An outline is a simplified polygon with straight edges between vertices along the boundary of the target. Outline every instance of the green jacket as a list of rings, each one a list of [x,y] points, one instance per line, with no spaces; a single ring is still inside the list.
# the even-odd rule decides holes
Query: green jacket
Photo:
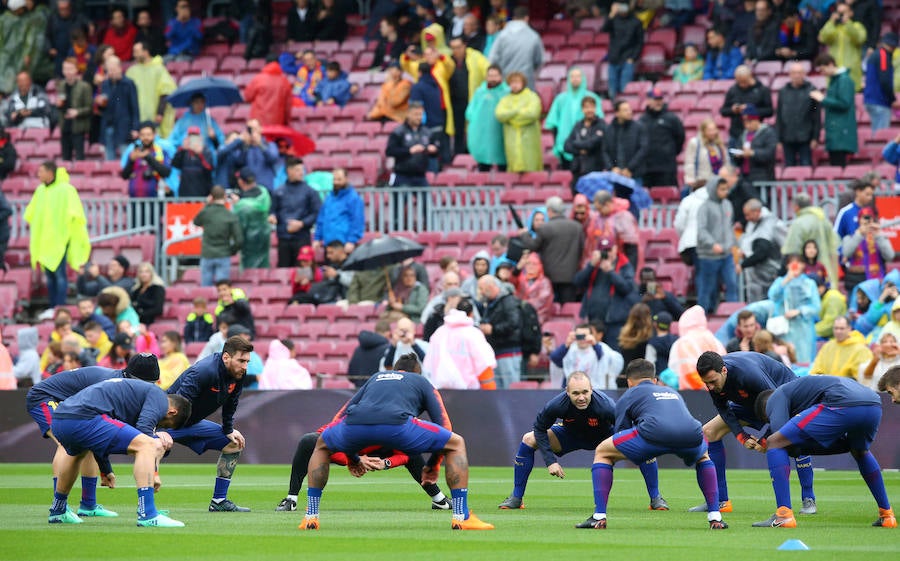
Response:
[[[271,226],[268,221],[271,204],[271,199],[268,189],[258,186],[243,193],[241,199],[234,204],[234,211],[238,218],[243,232],[243,250],[241,254],[241,265],[243,269],[254,268],[270,268],[269,250],[271,245]]]
[[[844,151],[854,153],[858,152],[857,126],[855,100],[855,87],[853,81],[845,68],[840,68],[836,74],[829,80],[826,96],[820,104],[825,110],[824,126],[826,150],[831,151]]]
[[[89,132],[90,128],[92,112],[93,94],[91,86],[79,78],[72,87],[72,98],[69,102],[70,107],[77,110],[78,114],[72,122],[72,134],[84,134]],[[56,81],[56,87],[57,95],[62,95],[65,93],[66,83],[62,78]],[[60,110],[59,115],[60,129],[66,121],[64,111]]]
[[[348,290],[347,299],[350,304],[354,304],[365,301],[379,302],[385,298],[387,286],[385,278],[384,268],[365,271],[357,271],[354,275]]]
[[[228,257],[236,254],[241,248],[243,244],[243,234],[238,217],[223,205],[210,203],[205,206],[195,217],[193,221],[195,225],[203,228],[201,257],[209,259]]]

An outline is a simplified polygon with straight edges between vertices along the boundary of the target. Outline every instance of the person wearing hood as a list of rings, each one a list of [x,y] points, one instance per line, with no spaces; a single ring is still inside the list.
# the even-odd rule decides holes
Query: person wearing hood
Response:
[[[861,366],[867,365],[872,359],[873,355],[866,343],[864,335],[858,331],[852,329],[850,321],[847,317],[842,316],[835,319],[833,327],[834,338],[825,343],[819,350],[809,372],[810,375],[824,375],[839,376],[856,379]]]
[[[858,214],[858,227],[852,234],[843,236],[841,247],[842,262],[845,272],[845,285],[848,290],[854,290],[850,280],[858,282],[862,280],[883,279],[887,272],[887,264],[893,260],[895,253],[890,241],[880,228],[876,207],[868,206],[861,209]]]
[[[340,63],[336,61],[331,61],[326,64],[325,70],[325,76],[319,81],[314,90],[314,95],[317,107],[324,106],[333,105],[344,107],[349,101],[354,92],[354,87],[349,81],[347,73],[341,69]]]
[[[13,368],[13,373],[16,379],[21,380],[30,380],[31,385],[37,385],[41,380],[41,376],[40,357],[37,350],[39,335],[36,327],[21,328],[17,333],[18,353],[19,351],[18,359]]]
[[[532,238],[536,238],[540,229],[547,222],[547,211],[545,206],[540,206],[533,209],[529,215],[526,225],[528,232]],[[582,194],[581,196],[586,203],[587,199]]]
[[[699,209],[697,224],[698,234],[696,268],[697,302],[708,314],[714,314],[719,302],[719,283],[725,284],[725,300],[731,302],[738,301],[736,271],[732,251],[736,244],[733,228],[734,216],[731,203],[728,199],[729,187],[727,180],[715,175],[707,184],[708,198]]]
[[[444,317],[444,324],[435,331],[429,341],[429,348],[423,363],[423,370],[429,373],[429,379],[437,389],[475,389],[492,390],[498,388],[494,378],[494,369],[497,364],[494,352],[481,330],[473,325],[473,306],[469,300],[461,300],[457,307],[448,311]]]
[[[571,160],[568,164],[572,177],[571,188],[573,195],[578,195],[576,185],[581,177],[589,173],[609,169],[611,165],[604,145],[605,141],[606,125],[602,118],[602,110],[598,113],[598,104],[593,97],[585,97],[581,100],[579,112],[582,117],[571,126],[571,130],[563,145],[565,149],[563,155]],[[564,164],[565,160],[562,156],[558,156]]]
[[[478,298],[478,280],[483,276],[489,273],[491,258],[487,251],[483,250],[479,250],[472,258],[471,263],[473,275],[462,282],[461,289],[465,296],[475,302]]]
[[[852,80],[854,92],[861,89],[863,85],[862,66],[865,45],[867,40],[867,32],[864,24],[854,20],[853,8],[849,2],[841,1],[836,4],[836,8],[818,34],[818,42],[828,47],[828,56],[832,58],[836,65],[848,70],[848,77]],[[815,66],[819,66],[817,58]]]
[[[508,389],[511,384],[520,381],[523,364],[523,358],[521,344],[522,314],[519,300],[505,289],[497,278],[491,275],[485,275],[478,280],[478,289],[483,297],[482,317],[479,328],[485,336],[488,343],[493,349],[496,359],[495,373],[497,389]]]
[[[244,90],[244,100],[250,104],[250,118],[258,120],[262,125],[289,125],[293,103],[292,85],[284,75],[277,60],[273,59],[267,59],[267,63],[262,69],[248,84]]]
[[[369,120],[390,120],[401,124],[405,119],[408,106],[412,83],[404,77],[398,61],[393,60],[387,64],[385,78],[374,104],[367,116]]]
[[[24,212],[23,218],[30,226],[29,251],[32,269],[39,268],[45,273],[49,295],[50,315],[45,311],[40,318],[47,319],[52,316],[52,309],[65,304],[68,286],[67,275],[67,265],[77,270],[88,261],[91,250],[84,209],[76,188],[69,183],[69,175],[65,168],[59,167],[51,160],[46,160],[38,167],[37,176],[40,182]]]
[[[117,326],[123,320],[127,321],[136,328],[140,323],[139,316],[132,306],[130,294],[123,288],[116,286],[111,286],[102,290],[97,301],[98,306],[106,317]]]
[[[347,370],[348,378],[358,388],[365,384],[369,377],[378,371],[378,363],[390,346],[391,325],[389,320],[381,319],[376,322],[373,330],[361,330],[357,337],[358,344],[349,361]]]
[[[892,304],[898,297],[898,284],[900,284],[900,271],[894,269],[883,279],[871,279],[861,282],[851,291],[849,301],[849,317],[852,321],[851,326],[867,337],[872,336],[877,338],[877,333],[883,325],[892,319]]]
[[[526,76],[519,72],[508,73],[506,80],[510,90],[509,94],[500,99],[495,111],[496,118],[503,126],[503,137],[508,171],[513,172],[543,171],[543,158],[541,144],[540,118],[542,106],[540,97],[532,90],[526,87]]]
[[[698,374],[696,365],[699,357],[706,351],[712,351],[722,355],[726,354],[725,347],[708,328],[706,313],[701,306],[695,305],[684,312],[678,322],[679,337],[672,345],[669,356],[668,366],[679,378],[678,390],[695,389],[705,389],[705,385]]]
[[[825,276],[817,276],[813,278],[816,281],[821,303],[819,318],[815,325],[816,334],[818,338],[829,339],[833,336],[832,328],[834,319],[840,316],[846,315],[848,310],[846,296],[837,289],[830,286]],[[900,310],[900,301],[895,301],[894,308]],[[900,323],[896,323],[898,336],[900,338]]]
[[[574,278],[579,269],[585,238],[582,224],[565,216],[565,205],[560,197],[554,196],[547,199],[546,204],[548,219],[538,232],[537,238],[532,238],[527,229],[521,228],[519,239],[524,248],[536,252],[541,258],[545,271],[553,286],[554,292],[554,300],[559,303],[576,302]]]
[[[685,140],[685,131],[681,119],[674,113],[668,110],[664,97],[663,91],[657,87],[653,87],[647,93],[645,111],[639,120],[648,139],[652,139],[653,146],[652,157],[646,158],[643,177],[643,187],[670,186],[678,184],[677,171],[677,157],[681,153]]]
[[[275,339],[269,345],[268,357],[265,363],[262,373],[259,377],[259,390],[308,390],[313,388],[312,379],[308,370],[299,364],[293,356],[293,343],[288,340],[282,341]],[[290,349],[285,343],[290,343]]]
[[[485,81],[477,88],[469,101],[465,111],[465,118],[467,123],[467,147],[469,152],[478,165],[479,171],[489,171],[495,164],[500,171],[505,171],[507,166],[506,154],[504,148],[503,126],[498,120],[495,114],[497,106],[501,99],[510,93],[509,86],[504,82],[501,68],[496,65],[490,65],[487,70]],[[468,143],[469,138],[475,140]]]
[[[421,322],[424,327],[423,337],[427,341],[437,328],[442,325],[445,312],[455,308],[460,299],[471,299],[461,290],[460,277],[457,272],[449,270],[444,273],[439,283],[434,283],[441,286],[441,290],[427,303],[421,315]],[[473,318],[476,322],[480,321],[480,313],[476,307]]]
[[[780,335],[784,342],[794,345],[797,363],[808,364],[816,353],[816,337],[815,324],[821,309],[821,302],[815,281],[803,274],[802,258],[795,253],[787,258],[787,273],[773,281],[768,291],[768,297],[775,305],[775,316],[784,316],[788,322],[788,331]]]
[[[553,289],[550,280],[545,276],[542,261],[537,253],[530,252],[521,259],[518,267],[521,271],[518,277],[518,285],[516,295],[519,299],[532,305],[537,313],[539,320],[542,325],[551,318],[553,307]]]
[[[641,299],[634,283],[635,269],[626,256],[619,253],[617,245],[610,238],[604,237],[599,240],[598,244],[586,266],[574,276],[572,284],[583,289],[584,293],[579,316],[586,321],[603,320],[606,326],[605,338],[613,348],[617,348],[619,332],[626,321],[630,308]]]
[[[842,239],[836,234],[832,224],[827,220],[823,209],[812,204],[812,199],[808,193],[800,192],[795,195],[792,202],[795,217],[790,224],[781,250],[783,254],[802,253],[804,246],[808,240],[816,240],[818,247],[817,261],[822,264],[827,272],[827,281],[831,287],[837,287],[839,282],[837,256]]]
[[[420,65],[423,61],[429,64],[427,72],[433,78],[439,89],[441,101],[441,107],[446,111],[446,122],[440,124],[429,122],[429,128],[441,127],[448,138],[454,136],[455,132],[453,109],[450,97],[450,80],[455,68],[455,65],[448,49],[445,51],[436,47],[427,47],[423,49],[421,56],[415,53],[415,47],[411,46],[401,57],[400,61],[401,67],[416,82],[421,79],[423,73]],[[411,91],[411,100],[414,99]]]
[[[491,45],[489,58],[491,63],[497,64],[508,74],[514,72],[522,73],[529,88],[535,88],[535,75],[544,62],[544,48],[540,35],[530,27],[528,8],[518,5],[513,11],[513,20],[508,22]]]
[[[833,166],[846,166],[850,155],[858,151],[858,137],[855,98],[856,88],[847,68],[838,65],[830,54],[822,54],[814,61],[817,71],[829,78],[826,93],[816,90],[810,92],[810,97],[825,109],[824,127],[825,135],[825,146],[829,156],[829,164]]]
[[[175,112],[167,100],[168,96],[174,92],[177,86],[175,81],[166,68],[161,57],[151,55],[146,45],[141,41],[136,41],[133,48],[134,58],[135,63],[126,71],[126,76],[134,82],[137,90],[140,122],[149,121],[159,125],[159,135],[166,139],[173,128]]]
[[[268,189],[257,184],[257,177],[248,167],[244,167],[238,174],[238,185],[240,189],[240,196],[231,194],[234,214],[238,217],[243,235],[243,244],[241,250],[241,269],[259,268],[268,269],[270,265],[269,258],[271,227],[268,221],[271,207],[271,198]]]
[[[486,57],[479,51],[473,48],[467,47],[463,37],[457,36],[450,39],[451,58],[455,68],[449,80],[449,87],[455,133],[454,142],[454,154],[467,153],[466,110],[479,86],[484,83],[489,63]]]
[[[582,107],[583,100],[589,98],[594,100],[594,117],[590,120],[599,119],[601,123],[604,117],[600,99],[594,92],[590,91],[584,79],[584,73],[579,67],[573,66],[568,70],[566,90],[560,93],[554,98],[544,123],[544,129],[552,131],[554,138],[553,152],[565,168],[579,152],[565,149],[565,145],[573,132],[581,123],[585,118]]]
[[[192,133],[193,128],[197,129],[195,134],[199,134],[203,140],[205,148],[214,154],[218,147],[225,144],[225,137],[218,123],[210,113],[208,109],[205,94],[197,93],[190,98],[190,108],[177,120],[168,140],[175,146],[181,146],[185,138]]]
[[[739,240],[740,256],[740,266],[745,276],[747,301],[752,302],[765,299],[768,288],[779,274],[781,267],[781,257],[780,246],[786,230],[782,222],[757,199],[751,199],[744,204],[743,212],[747,220],[747,228]]]

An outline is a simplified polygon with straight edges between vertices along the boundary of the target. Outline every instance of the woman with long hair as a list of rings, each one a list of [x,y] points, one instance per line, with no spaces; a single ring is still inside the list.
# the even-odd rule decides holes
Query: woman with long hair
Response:
[[[647,343],[654,334],[654,330],[651,311],[647,304],[640,302],[632,307],[628,315],[626,322],[619,335],[618,342],[626,366],[632,360],[645,357]]]
[[[190,367],[190,361],[184,353],[182,347],[182,337],[177,331],[171,330],[163,333],[159,341],[160,355],[158,361],[160,373],[158,384],[162,389],[167,390],[181,374]]]
[[[818,243],[815,240],[811,239],[804,242],[802,257],[804,267],[803,272],[811,278],[821,277],[827,279],[828,275],[826,268],[818,259],[819,253]]]
[[[519,275],[516,294],[521,300],[526,301],[534,307],[542,325],[550,318],[553,306],[553,290],[551,282],[545,275],[540,256],[534,252],[530,252],[520,260],[521,271]]]
[[[724,165],[731,164],[726,143],[722,140],[716,122],[710,117],[702,121],[698,129],[698,134],[687,142],[684,155],[684,184],[691,189],[698,188],[704,186],[709,178],[717,174]]]
[[[152,264],[148,262],[143,262],[138,265],[136,279],[130,295],[133,307],[137,313],[142,324],[149,326],[162,314],[165,301],[166,289],[163,281],[156,272]]]

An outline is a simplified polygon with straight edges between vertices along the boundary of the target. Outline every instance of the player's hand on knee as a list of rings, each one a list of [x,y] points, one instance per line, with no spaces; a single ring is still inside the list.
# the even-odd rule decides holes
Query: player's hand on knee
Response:
[[[422,485],[431,484],[437,483],[439,472],[439,467],[430,467],[426,465],[422,471],[422,479],[421,481]]]
[[[358,478],[363,476],[367,472],[367,468],[362,462],[354,463],[350,462],[347,466],[349,471],[353,476]]]
[[[226,435],[229,440],[237,446],[240,451],[245,447],[245,440],[242,434],[238,430],[234,429],[232,432]]]
[[[111,489],[115,488],[116,484],[116,477],[114,473],[109,473],[107,474],[101,474],[101,486],[107,487]]]
[[[164,450],[171,450],[174,443],[173,439],[169,433],[163,431],[156,433],[158,439]]]
[[[161,488],[162,482],[161,484],[161,479],[158,473],[159,472],[155,472],[153,478],[153,487],[155,492],[159,490]]]
[[[547,467],[550,475],[564,479],[565,475],[563,468],[558,463],[554,463]]]

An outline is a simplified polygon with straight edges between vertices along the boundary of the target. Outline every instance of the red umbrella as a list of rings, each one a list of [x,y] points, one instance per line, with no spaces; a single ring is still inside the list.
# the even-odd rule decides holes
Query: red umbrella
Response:
[[[316,145],[314,141],[307,136],[287,126],[281,125],[264,125],[261,130],[262,135],[268,140],[275,141],[279,139],[283,139],[287,140],[291,147],[291,152],[298,157],[302,157],[315,151]]]

